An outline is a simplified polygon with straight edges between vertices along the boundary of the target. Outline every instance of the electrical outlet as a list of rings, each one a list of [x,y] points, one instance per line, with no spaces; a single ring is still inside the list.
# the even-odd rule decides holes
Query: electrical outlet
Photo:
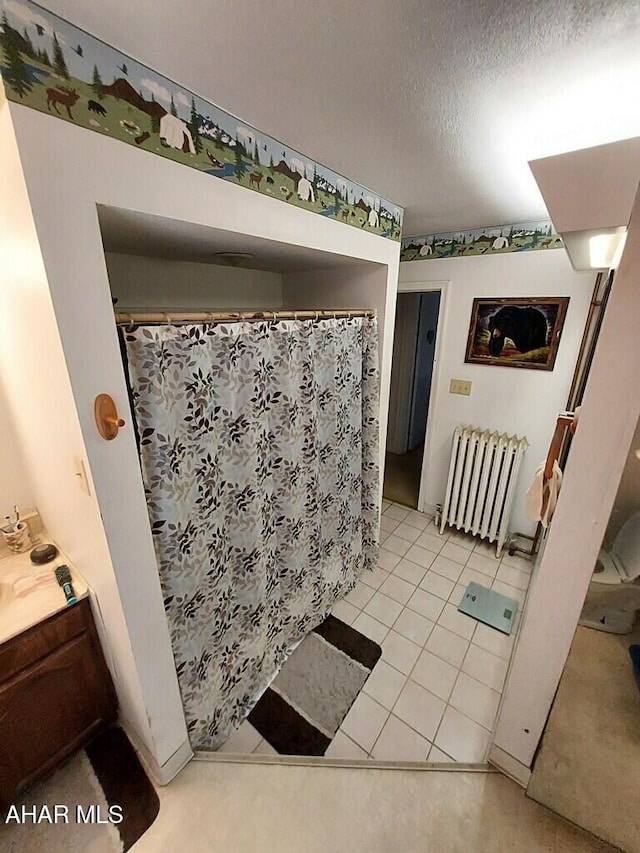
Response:
[[[458,379],[450,379],[450,393],[462,395],[466,396],[470,396],[471,392],[472,383],[468,380]]]

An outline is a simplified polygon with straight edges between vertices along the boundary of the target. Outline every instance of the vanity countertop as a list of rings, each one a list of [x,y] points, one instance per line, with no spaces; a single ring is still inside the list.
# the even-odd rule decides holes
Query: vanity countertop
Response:
[[[74,591],[78,600],[88,595],[88,586],[79,573],[60,550],[56,558],[45,565],[33,565],[29,558],[29,550],[24,553],[17,554],[12,553],[0,558],[0,644],[10,639],[67,607],[65,596],[55,577],[55,569],[59,566],[65,564],[69,567]],[[43,531],[40,542],[53,542]]]

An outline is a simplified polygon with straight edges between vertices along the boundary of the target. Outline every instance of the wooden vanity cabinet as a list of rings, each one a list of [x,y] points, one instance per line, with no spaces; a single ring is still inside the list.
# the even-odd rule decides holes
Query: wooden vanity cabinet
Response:
[[[68,757],[114,719],[117,705],[113,684],[100,647],[88,598],[84,598],[0,646],[0,805],[7,806],[23,791]]]

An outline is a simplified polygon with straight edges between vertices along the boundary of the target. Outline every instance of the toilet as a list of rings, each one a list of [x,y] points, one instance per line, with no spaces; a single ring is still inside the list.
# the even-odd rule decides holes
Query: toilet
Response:
[[[587,594],[579,622],[582,625],[604,631],[619,634],[629,633],[633,628],[637,612],[640,608],[640,511],[636,511],[625,523],[616,537],[610,552],[601,549]]]

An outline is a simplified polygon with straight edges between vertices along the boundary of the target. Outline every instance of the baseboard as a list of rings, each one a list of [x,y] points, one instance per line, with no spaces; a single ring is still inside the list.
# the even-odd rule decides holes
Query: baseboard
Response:
[[[188,741],[183,742],[173,754],[160,766],[138,734],[134,726],[121,714],[119,721],[137,752],[146,770],[156,785],[163,786],[171,782],[193,757],[193,752]]]
[[[493,744],[490,749],[488,759],[489,763],[519,784],[524,788],[527,788],[531,775],[531,768],[523,764],[505,751]]]

